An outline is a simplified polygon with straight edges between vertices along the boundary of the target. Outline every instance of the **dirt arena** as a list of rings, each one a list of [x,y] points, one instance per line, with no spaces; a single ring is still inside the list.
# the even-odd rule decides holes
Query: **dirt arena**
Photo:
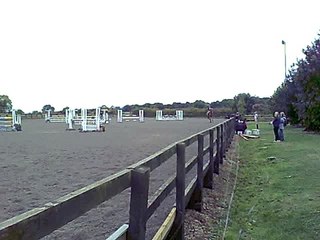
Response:
[[[47,123],[43,120],[23,120],[22,125],[23,132],[0,132],[0,222],[27,211],[35,207],[39,207],[64,195],[108,176],[160,150],[168,145],[212,126],[223,120],[216,119],[212,124],[205,118],[179,121],[157,121],[153,119],[146,119],[145,123],[133,122],[116,123],[112,122],[107,126],[106,132],[96,133],[80,133],[76,131],[65,131],[65,124],[57,123]],[[130,193],[128,190],[117,196],[55,231],[43,239],[93,239],[97,240],[104,239],[124,223],[128,223],[128,208]],[[168,176],[174,173],[175,167],[174,158],[169,161],[151,173],[150,188],[150,196],[161,185]],[[156,231],[156,227],[170,209],[168,207],[171,202],[164,202],[160,208],[148,222],[148,238]],[[191,146],[186,157],[196,155],[196,146]]]

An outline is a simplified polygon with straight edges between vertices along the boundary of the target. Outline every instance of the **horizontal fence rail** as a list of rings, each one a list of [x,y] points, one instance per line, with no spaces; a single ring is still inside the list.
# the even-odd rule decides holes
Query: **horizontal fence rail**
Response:
[[[186,207],[202,211],[202,187],[213,188],[213,174],[219,174],[219,165],[223,163],[223,158],[234,134],[234,122],[232,118],[219,124],[170,145],[156,153],[134,164],[119,172],[64,196],[56,200],[0,223],[0,240],[22,240],[39,239],[50,234],[50,233],[82,215],[93,208],[117,195],[131,187],[129,223],[123,225],[107,239],[130,239],[134,240],[145,239],[147,221],[173,189],[176,189],[176,202],[164,223],[160,227],[153,239],[163,239],[167,238],[184,239],[183,224]],[[168,178],[148,200],[150,173],[174,155],[177,157],[176,174]],[[186,148],[195,142],[199,143],[197,154],[187,161],[185,155]],[[185,185],[185,175],[197,164],[197,174],[186,187]],[[204,140],[205,136],[209,136],[209,145],[204,147]],[[208,160],[204,165],[204,157],[208,155]]]

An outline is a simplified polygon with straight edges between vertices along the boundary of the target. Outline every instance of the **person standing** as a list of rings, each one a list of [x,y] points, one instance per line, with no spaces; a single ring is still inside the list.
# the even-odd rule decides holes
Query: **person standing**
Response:
[[[256,112],[254,112],[254,120],[256,125],[256,129],[259,129],[258,122],[258,113]]]
[[[279,130],[280,120],[279,112],[275,112],[274,115],[273,121],[272,122],[274,134],[274,138],[275,140],[273,141],[277,142],[280,142],[279,134]]]
[[[284,130],[286,123],[287,122],[286,117],[284,112],[281,112],[280,115],[279,133],[279,139],[280,141],[284,141]]]

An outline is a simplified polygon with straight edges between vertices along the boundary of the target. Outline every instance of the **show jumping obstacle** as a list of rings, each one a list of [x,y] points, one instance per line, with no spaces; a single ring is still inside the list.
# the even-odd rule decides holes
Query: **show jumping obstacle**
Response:
[[[5,114],[5,116],[0,116],[0,131],[21,131],[21,115],[17,114],[16,113],[13,109],[11,114]]]
[[[73,125],[82,125],[83,116],[81,115],[76,114],[76,110],[74,109],[67,109],[66,112],[67,124],[69,125],[69,129],[71,129]],[[106,124],[110,122],[110,119],[108,113],[108,111],[109,110],[100,108],[100,123],[102,124]],[[97,117],[97,110],[95,115],[87,115],[87,119],[90,119],[95,120]],[[83,110],[80,112],[83,113]]]
[[[123,113],[123,111],[122,110],[118,110],[117,115],[117,122],[122,123],[124,121],[128,122],[131,121],[135,121],[144,122],[144,110],[139,110],[139,116],[133,115],[129,113]]]
[[[95,115],[89,115],[88,116],[87,109],[81,109],[81,116],[76,115],[75,110],[69,109],[66,111],[66,115],[68,126],[67,130],[75,130],[74,125],[81,125],[81,131],[84,132],[89,132],[104,131],[106,127],[102,125],[109,123],[109,119],[108,114],[106,109],[95,108]]]
[[[51,109],[47,109],[49,110],[46,110],[45,121],[49,123],[67,123],[67,119],[66,115],[58,114],[54,114]]]
[[[168,120],[181,120],[179,121],[183,120],[183,111],[181,110],[176,110],[176,115],[164,115],[162,114],[162,110],[157,110],[156,113],[156,119],[157,121]]]
[[[81,131],[84,132],[92,132],[101,131],[100,116],[100,108],[96,108],[96,114],[94,119],[88,119],[87,113],[87,109],[82,109],[81,113],[82,117]]]

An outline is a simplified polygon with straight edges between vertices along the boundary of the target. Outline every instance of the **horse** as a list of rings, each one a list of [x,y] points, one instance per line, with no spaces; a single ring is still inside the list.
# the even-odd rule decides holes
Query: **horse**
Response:
[[[210,124],[211,123],[213,119],[213,109],[211,108],[209,108],[206,114],[208,119],[209,119]]]

